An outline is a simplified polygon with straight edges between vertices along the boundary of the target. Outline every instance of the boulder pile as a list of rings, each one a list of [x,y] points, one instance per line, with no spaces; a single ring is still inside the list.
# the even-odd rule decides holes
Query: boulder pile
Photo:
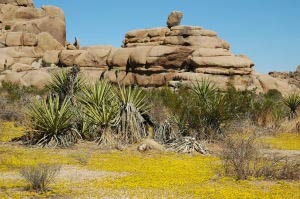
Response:
[[[259,92],[266,92],[270,89],[277,89],[283,92],[288,92],[294,88],[284,80],[261,74],[255,73],[253,69],[254,63],[246,55],[234,55],[230,50],[230,45],[218,37],[216,32],[196,26],[188,26],[180,25],[183,16],[182,12],[174,11],[168,17],[166,27],[136,30],[130,31],[126,34],[121,48],[115,48],[111,46],[92,46],[80,47],[80,40],[76,38],[74,44],[66,42],[66,26],[64,12],[59,8],[52,6],[43,6],[39,8],[35,8],[32,0],[0,0],[0,81],[10,81],[19,83],[26,86],[32,86],[43,87],[48,81],[53,70],[59,70],[63,67],[69,67],[76,65],[80,68],[82,73],[90,80],[96,80],[103,78],[115,83],[120,83],[128,85],[137,85],[145,87],[157,87],[166,86],[177,87],[181,85],[189,86],[195,81],[205,78],[215,82],[218,87],[225,89],[230,85],[240,90],[255,90]]]

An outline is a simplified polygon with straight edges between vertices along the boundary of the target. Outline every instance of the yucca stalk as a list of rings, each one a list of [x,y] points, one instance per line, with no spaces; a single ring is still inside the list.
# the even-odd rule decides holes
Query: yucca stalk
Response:
[[[31,127],[33,135],[32,139],[30,140],[30,144],[42,146],[51,146],[55,147],[58,146],[63,147],[67,147],[77,142],[77,140],[80,136],[76,129],[72,126],[74,114],[71,108],[71,104],[69,99],[66,99],[60,104],[58,97],[54,98],[50,98],[48,101],[44,100],[38,102],[30,106],[29,109],[28,114],[31,121]]]
[[[116,92],[117,99],[119,106],[119,114],[117,120],[118,131],[121,135],[123,139],[126,143],[135,143],[141,140],[141,138],[147,135],[146,131],[146,127],[145,125],[146,121],[144,117],[149,111],[150,107],[147,101],[147,96],[142,89],[136,88],[131,87],[119,86],[119,88]]]
[[[294,119],[296,117],[297,113],[297,109],[300,105],[300,95],[297,93],[293,93],[283,98],[283,102],[290,110],[289,119]]]

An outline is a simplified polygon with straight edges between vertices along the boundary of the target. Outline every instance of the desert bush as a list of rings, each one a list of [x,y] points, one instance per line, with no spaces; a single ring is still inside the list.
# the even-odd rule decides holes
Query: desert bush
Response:
[[[11,28],[11,26],[9,25],[5,25],[5,30],[10,30]]]
[[[223,143],[221,157],[223,161],[223,164],[225,171],[226,174],[235,176],[237,180],[242,180],[247,179],[251,174],[252,176],[252,170],[251,168],[252,160],[256,158],[258,153],[256,144],[256,140],[254,135],[250,136],[244,135],[240,135],[235,137],[231,136],[227,137]]]
[[[38,95],[43,95],[47,93],[49,91],[45,88],[46,89],[38,89],[34,87],[30,87],[22,86],[16,83],[8,82],[2,82],[2,84],[0,88],[0,94],[7,97],[10,101],[14,102],[17,101],[22,100],[29,97],[29,96]]]
[[[300,180],[300,162],[296,160],[290,160],[286,157],[283,158],[274,156],[272,159],[264,157],[259,157],[255,162],[256,166],[253,172],[255,177],[263,177],[267,179],[274,180]]]
[[[30,129],[31,129],[28,133],[32,135],[30,140],[26,140],[25,143],[37,145],[44,147],[45,146],[51,146],[55,147],[57,146],[66,147],[71,145],[77,142],[77,140],[80,135],[73,125],[74,113],[69,99],[66,99],[60,104],[58,96],[47,100],[42,100],[35,103],[29,106],[28,113],[31,122]]]
[[[297,113],[297,109],[300,105],[300,95],[297,93],[293,93],[283,98],[283,103],[288,107],[290,111],[289,115],[289,119],[294,119],[296,117]]]
[[[20,173],[22,177],[24,177],[27,182],[30,183],[32,189],[34,190],[43,192],[47,190],[49,185],[49,184],[53,182],[56,176],[60,170],[60,166],[56,165],[43,164],[39,164],[34,166],[29,166],[21,168]]]
[[[43,95],[47,94],[47,89],[38,89],[34,87],[24,87],[14,83],[8,82],[2,82],[2,84],[0,88],[0,119],[6,121],[14,121],[20,123],[24,123],[25,120],[26,122],[25,111],[25,107],[29,105],[34,98],[38,98]]]
[[[233,134],[227,137],[224,141],[222,147],[221,157],[224,170],[226,175],[234,176],[238,180],[244,180],[250,177],[261,177],[266,179],[287,180],[299,180],[300,174],[300,162],[296,160],[294,161],[287,159],[289,158],[275,157],[271,158],[267,156],[263,156],[260,151],[262,149],[258,143],[256,135],[251,132],[245,132],[243,133]]]

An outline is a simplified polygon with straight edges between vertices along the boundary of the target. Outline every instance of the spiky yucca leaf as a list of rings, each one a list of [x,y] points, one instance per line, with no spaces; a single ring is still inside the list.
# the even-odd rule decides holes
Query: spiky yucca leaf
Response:
[[[67,147],[76,142],[79,135],[76,130],[76,129],[72,127],[72,120],[74,116],[71,105],[70,100],[66,99],[60,104],[58,97],[50,98],[49,101],[43,100],[36,103],[30,106],[29,109],[28,114],[31,120],[31,127],[33,130],[33,137],[31,140],[31,144],[43,146],[47,145],[56,147],[57,146]]]
[[[283,98],[283,103],[290,109],[290,113],[289,117],[290,119],[294,119],[296,117],[297,113],[297,109],[300,105],[300,95],[297,93],[293,93]]]
[[[197,82],[193,84],[192,91],[197,98],[202,101],[210,100],[209,99],[210,97],[214,95],[217,91],[215,84],[206,79],[202,79],[201,81],[195,81]]]
[[[145,92],[141,89],[136,87],[135,88],[131,87],[119,86],[119,88],[116,92],[116,95],[118,100],[121,105],[121,106],[125,106],[129,104],[130,104],[135,107],[140,114],[148,113],[150,109],[150,108],[149,104],[147,100],[147,96]]]
[[[85,86],[82,90],[82,93],[78,95],[78,98],[81,103],[85,105],[90,105],[101,106],[107,102],[111,102],[115,96],[114,92],[112,92],[112,85],[108,82],[104,80],[100,80],[102,81],[98,81],[94,84],[89,85]]]

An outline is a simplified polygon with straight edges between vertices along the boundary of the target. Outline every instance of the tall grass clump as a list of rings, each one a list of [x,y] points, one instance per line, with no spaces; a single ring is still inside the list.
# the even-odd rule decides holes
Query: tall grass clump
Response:
[[[20,174],[30,185],[33,190],[41,192],[47,191],[49,189],[49,185],[54,182],[55,177],[56,177],[59,172],[61,167],[57,165],[41,164],[40,164],[32,166],[28,166],[21,168],[20,173]]]

